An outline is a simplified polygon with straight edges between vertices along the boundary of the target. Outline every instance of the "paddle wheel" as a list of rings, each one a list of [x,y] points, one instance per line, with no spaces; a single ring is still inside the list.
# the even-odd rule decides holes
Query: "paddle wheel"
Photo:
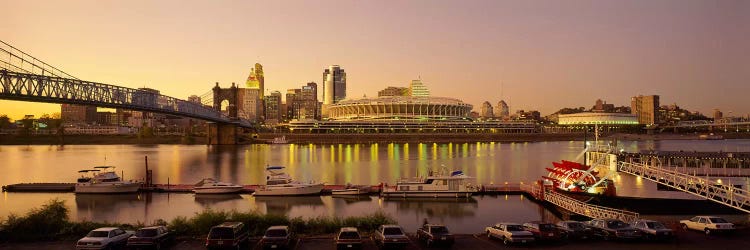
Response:
[[[547,176],[543,176],[543,178],[552,182],[555,188],[563,191],[581,193],[579,192],[598,193],[605,193],[609,185],[606,184],[602,185],[599,184],[605,183],[597,176],[599,173],[590,167],[576,162],[567,161],[563,160],[561,163],[553,162],[553,168],[545,168],[549,172]]]

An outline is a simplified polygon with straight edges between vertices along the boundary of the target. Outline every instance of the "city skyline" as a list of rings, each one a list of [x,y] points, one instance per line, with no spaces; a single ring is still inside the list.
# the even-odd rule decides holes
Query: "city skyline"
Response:
[[[433,95],[457,98],[473,105],[475,111],[485,102],[506,101],[512,110],[537,110],[546,115],[564,107],[588,106],[598,97],[618,106],[628,106],[631,97],[641,95],[660,95],[662,105],[676,103],[685,108],[707,114],[718,108],[728,115],[738,116],[750,113],[742,94],[750,92],[750,59],[742,57],[750,53],[750,31],[741,23],[750,23],[750,3],[742,1],[644,1],[618,2],[588,1],[556,2],[474,1],[466,4],[456,1],[413,1],[385,4],[374,2],[337,2],[338,12],[323,14],[327,4],[300,2],[271,3],[259,2],[220,5],[198,2],[109,2],[33,3],[3,0],[3,5],[15,10],[6,15],[9,20],[0,24],[3,40],[81,79],[136,88],[147,86],[180,99],[210,91],[216,81],[227,87],[233,82],[242,83],[247,76],[247,69],[257,62],[265,66],[265,89],[283,91],[311,81],[323,83],[319,72],[329,65],[339,65],[347,70],[347,97],[377,96],[377,91],[389,86],[404,86],[420,76]],[[59,104],[1,101],[0,113],[18,120],[23,114],[59,113]],[[41,18],[29,19],[23,13],[35,12]],[[336,27],[330,32],[319,32],[325,27]],[[200,10],[201,19],[192,15]]]

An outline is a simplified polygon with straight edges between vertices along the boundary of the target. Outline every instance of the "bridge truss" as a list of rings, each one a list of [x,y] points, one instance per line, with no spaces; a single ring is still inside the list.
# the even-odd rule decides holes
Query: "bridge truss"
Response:
[[[618,162],[618,171],[633,175],[695,195],[745,212],[750,214],[750,194],[745,190],[713,181],[703,178],[682,173],[663,168],[654,167],[640,163]]]

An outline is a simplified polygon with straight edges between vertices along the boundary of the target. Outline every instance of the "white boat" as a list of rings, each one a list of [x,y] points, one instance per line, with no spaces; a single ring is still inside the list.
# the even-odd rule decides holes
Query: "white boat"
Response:
[[[276,137],[270,142],[273,144],[287,144],[288,142],[286,138],[284,137],[286,136],[281,136],[283,137]]]
[[[348,184],[342,189],[335,189],[331,190],[331,194],[334,195],[365,195],[370,193],[370,187],[368,186],[355,186]]]
[[[78,172],[86,174],[90,173],[94,175],[90,177],[84,176],[79,178],[75,186],[75,193],[128,193],[137,192],[142,184],[134,181],[123,181],[115,172],[113,166],[97,166],[90,170],[82,170]]]
[[[473,177],[464,175],[462,171],[452,171],[449,175],[441,174],[433,175],[432,172],[429,176],[415,180],[404,180],[397,182],[396,186],[388,187],[384,187],[381,192],[381,196],[386,197],[421,197],[444,198],[469,197],[478,192],[478,188],[469,182]]]
[[[193,192],[197,194],[228,194],[240,192],[243,190],[243,186],[237,185],[231,183],[219,182],[211,178],[206,178],[195,184],[194,189],[193,187]]]
[[[283,172],[284,167],[280,166],[271,166],[266,168],[266,185],[261,187],[255,191],[254,196],[283,196],[306,195],[319,195],[323,187],[323,183],[304,183],[294,180],[287,174]]]

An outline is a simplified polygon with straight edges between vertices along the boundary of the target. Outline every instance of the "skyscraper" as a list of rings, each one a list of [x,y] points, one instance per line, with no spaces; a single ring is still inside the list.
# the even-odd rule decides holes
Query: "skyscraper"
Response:
[[[324,70],[323,77],[323,104],[332,104],[337,102],[346,98],[346,74],[344,70],[338,65],[332,65]]]
[[[483,118],[491,118],[494,116],[493,112],[493,108],[491,104],[487,101],[485,101],[482,105],[480,113],[480,117]]]
[[[251,71],[247,79],[246,83],[246,87],[252,89],[258,89],[260,98],[263,99],[264,93],[264,77],[263,68],[261,64],[260,63],[256,63],[252,69],[251,67]]]
[[[282,104],[282,94],[278,91],[272,91],[269,96],[265,96],[264,100],[265,122],[268,124],[275,124],[280,122],[282,118],[281,108]]]
[[[425,97],[429,96],[429,89],[425,86],[421,80],[422,79],[417,79],[419,80],[412,80],[410,84],[410,90],[411,96],[415,96],[420,97],[420,96]]]
[[[631,113],[636,115],[639,123],[648,125],[657,124],[658,122],[659,99],[659,95],[653,95],[647,96],[639,95],[631,98]]]
[[[499,101],[496,108],[495,117],[496,117],[504,119],[508,119],[510,116],[509,107],[507,103],[503,100]]]

